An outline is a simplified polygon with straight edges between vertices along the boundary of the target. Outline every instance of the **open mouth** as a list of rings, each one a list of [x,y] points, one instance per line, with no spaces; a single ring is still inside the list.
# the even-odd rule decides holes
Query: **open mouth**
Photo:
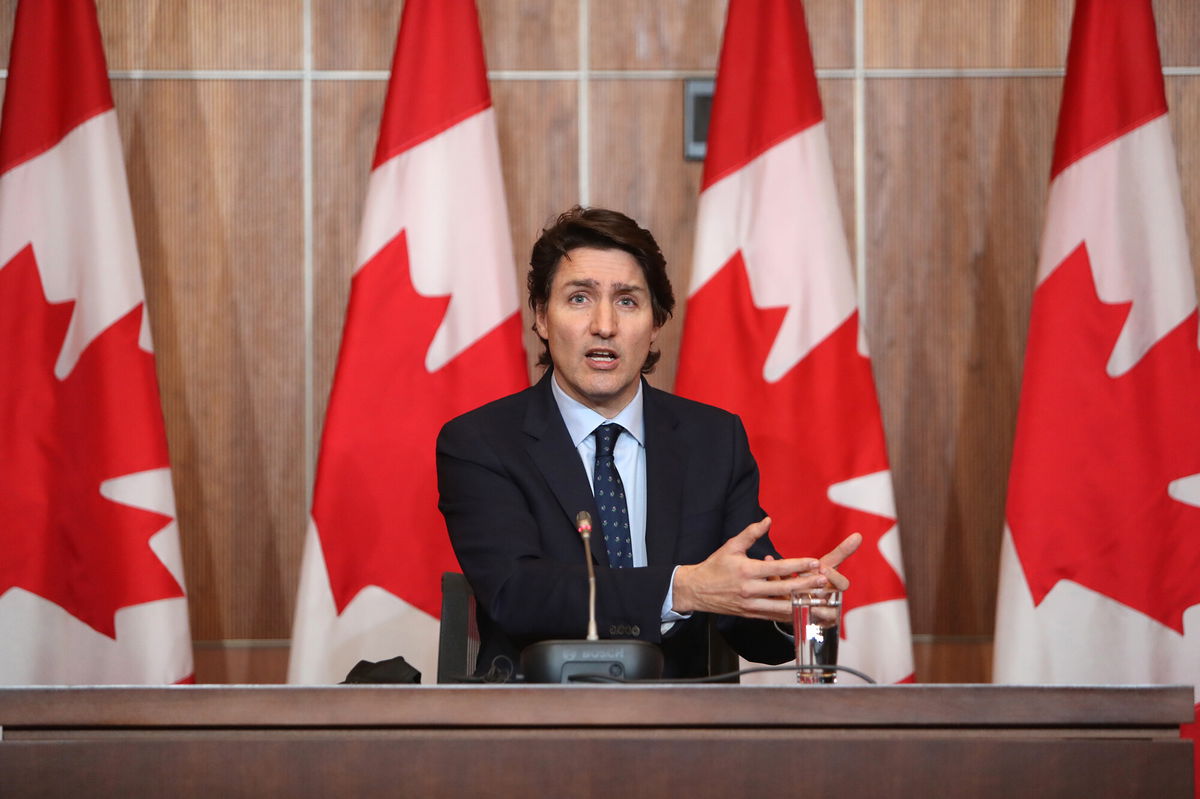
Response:
[[[585,357],[591,362],[598,364],[611,364],[617,362],[618,356],[614,351],[606,349],[593,349],[586,352]]]

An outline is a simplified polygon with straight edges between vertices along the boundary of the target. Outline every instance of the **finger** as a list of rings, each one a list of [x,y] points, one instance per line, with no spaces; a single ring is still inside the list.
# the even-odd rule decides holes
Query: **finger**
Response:
[[[745,554],[756,541],[768,532],[772,520],[768,516],[758,522],[750,524],[735,536],[726,541],[722,548],[728,552],[735,554]]]
[[[740,589],[745,597],[762,598],[778,598],[789,597],[791,593],[806,592],[826,588],[830,583],[828,577],[816,572],[810,572],[800,575],[781,576],[775,579],[762,579],[747,581]]]
[[[850,580],[835,569],[824,567],[820,569],[820,573],[828,579],[830,585],[835,589],[839,591],[846,591],[850,585]]]
[[[748,565],[749,569],[748,576],[765,579],[780,578],[786,578],[801,574],[817,573],[822,565],[819,560],[812,558],[799,558],[773,559],[760,561],[754,560]]]
[[[792,608],[790,598],[761,598],[748,600],[739,614],[748,618],[765,619],[785,623],[792,621]]]
[[[862,542],[863,538],[858,532],[853,533],[840,543],[830,552],[820,559],[823,566],[832,567],[836,567],[856,551]]]

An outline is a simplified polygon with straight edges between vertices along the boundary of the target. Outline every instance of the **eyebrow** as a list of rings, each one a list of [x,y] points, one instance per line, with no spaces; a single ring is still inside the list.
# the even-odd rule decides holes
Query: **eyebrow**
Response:
[[[586,278],[571,280],[564,284],[564,288],[589,288],[593,289],[600,288],[600,283],[594,279]],[[613,286],[614,290],[619,293],[647,293],[647,288],[634,284],[618,283]]]

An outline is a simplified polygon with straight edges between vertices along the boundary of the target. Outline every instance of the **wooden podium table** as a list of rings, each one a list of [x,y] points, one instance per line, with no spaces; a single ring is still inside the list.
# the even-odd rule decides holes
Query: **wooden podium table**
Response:
[[[0,797],[33,796],[461,796],[679,797],[888,796],[991,797],[1193,797],[1192,753],[1178,726],[1192,718],[1191,687],[829,686],[395,686],[263,687],[259,686],[0,688]]]

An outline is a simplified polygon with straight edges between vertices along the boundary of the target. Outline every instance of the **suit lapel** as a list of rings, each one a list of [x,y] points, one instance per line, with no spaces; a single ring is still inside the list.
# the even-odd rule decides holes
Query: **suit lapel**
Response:
[[[686,465],[686,446],[678,432],[678,420],[662,401],[662,393],[643,382],[646,437],[647,489],[646,542],[648,564],[653,566],[673,563],[682,518],[683,481]]]
[[[550,384],[552,370],[548,370],[537,385],[526,411],[523,429],[528,437],[528,451],[547,483],[564,513],[567,522],[574,530],[576,514],[581,510],[588,510],[594,520],[599,519],[586,471],[572,442],[552,394]],[[590,542],[593,558],[602,563],[608,563],[602,534],[591,535]]]

